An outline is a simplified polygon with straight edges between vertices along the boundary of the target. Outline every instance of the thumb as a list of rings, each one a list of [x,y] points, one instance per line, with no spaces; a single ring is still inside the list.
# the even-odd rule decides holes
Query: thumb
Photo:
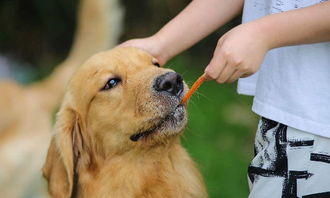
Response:
[[[206,67],[204,71],[204,74],[203,74],[205,78],[206,81],[214,80],[216,79],[218,75],[217,76],[216,69],[218,69],[213,66],[215,65],[211,63],[213,62],[211,59],[211,61]]]
[[[209,66],[210,65],[206,66],[205,71],[204,69],[204,74],[203,75],[206,81],[208,81],[213,80],[211,76],[210,75],[210,71],[211,73],[210,69],[211,70]]]

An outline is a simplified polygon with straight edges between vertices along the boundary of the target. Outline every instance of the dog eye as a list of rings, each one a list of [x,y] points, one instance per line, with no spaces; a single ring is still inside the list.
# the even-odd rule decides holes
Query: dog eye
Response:
[[[101,90],[102,91],[108,90],[115,87],[116,86],[121,82],[121,79],[117,78],[112,78],[110,79],[109,79],[105,85]]]

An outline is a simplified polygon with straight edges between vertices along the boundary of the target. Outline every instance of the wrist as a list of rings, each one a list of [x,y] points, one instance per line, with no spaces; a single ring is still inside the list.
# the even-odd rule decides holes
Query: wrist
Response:
[[[260,33],[258,36],[264,41],[266,46],[267,46],[268,50],[289,45],[286,41],[287,37],[285,37],[281,36],[281,34],[279,30],[283,27],[283,23],[277,23],[276,18],[280,15],[278,14],[274,14],[262,18],[256,21],[255,21],[258,25],[258,30]]]
[[[262,18],[252,22],[250,23],[253,24],[253,28],[255,29],[255,38],[260,42],[261,42],[267,51],[277,47],[275,38],[272,31],[273,31],[272,27],[267,21],[267,19]]]
[[[164,37],[161,34],[157,33],[156,34],[150,37],[148,37],[152,40],[151,42],[153,46],[153,54],[158,60],[160,64],[160,65],[164,65],[173,55],[170,55],[170,50],[168,47],[168,43]]]

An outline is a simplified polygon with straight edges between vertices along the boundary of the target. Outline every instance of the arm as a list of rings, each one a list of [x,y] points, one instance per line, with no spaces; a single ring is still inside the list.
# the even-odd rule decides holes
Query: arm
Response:
[[[227,82],[233,82],[238,78],[248,76],[254,73],[258,70],[267,51],[271,49],[286,46],[293,45],[314,43],[326,41],[330,41],[330,0],[313,6],[295,10],[267,16],[249,23],[240,25],[230,31],[220,38],[213,57],[211,61],[204,71],[208,79],[213,79],[220,83]]]
[[[221,26],[240,13],[243,5],[243,0],[193,0],[186,8],[154,35],[150,37],[142,39],[136,39],[125,42],[120,46],[134,46],[146,50],[158,59],[161,65],[167,62],[171,58],[181,52],[190,47]]]
[[[274,48],[284,46],[301,44],[305,44],[321,42],[330,40],[330,0],[316,5],[301,9],[280,14],[275,15],[271,15],[262,19],[258,22],[260,25],[261,31],[265,31],[270,37],[269,46],[270,48]],[[269,25],[272,24],[272,27]]]

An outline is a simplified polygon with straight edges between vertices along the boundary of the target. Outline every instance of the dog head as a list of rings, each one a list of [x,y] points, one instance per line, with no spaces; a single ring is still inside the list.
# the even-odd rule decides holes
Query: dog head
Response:
[[[136,151],[150,150],[156,147],[170,144],[176,140],[185,126],[187,121],[185,105],[179,104],[187,88],[181,76],[169,69],[160,68],[158,64],[154,62],[152,56],[138,49],[129,47],[130,48],[118,48],[105,52],[100,53],[92,57],[83,64],[73,77],[68,86],[67,92],[57,117],[55,132],[44,167],[44,175],[48,180],[50,193],[55,197],[69,197],[72,192],[75,166],[92,166],[95,157],[106,158],[114,154]]]

